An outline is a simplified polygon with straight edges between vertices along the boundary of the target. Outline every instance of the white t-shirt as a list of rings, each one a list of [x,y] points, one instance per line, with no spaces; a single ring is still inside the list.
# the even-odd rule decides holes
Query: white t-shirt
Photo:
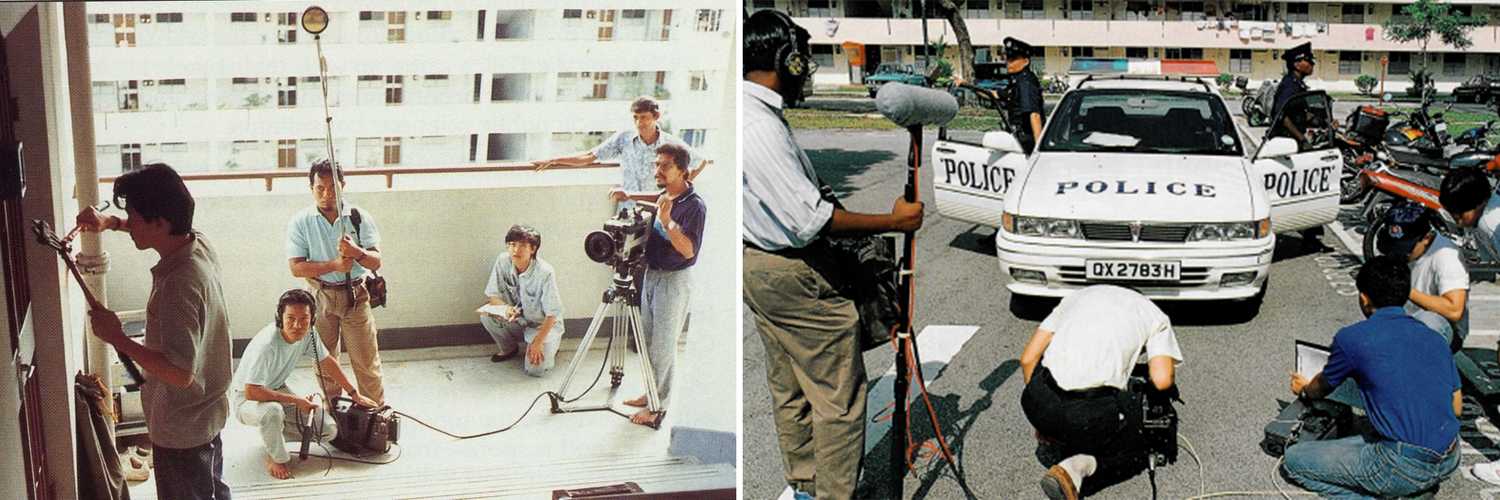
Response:
[[[1492,194],[1486,205],[1482,210],[1481,215],[1474,228],[1478,242],[1484,256],[1490,259],[1500,259],[1500,242],[1495,239],[1500,236],[1500,193]]]
[[[1412,288],[1423,293],[1436,296],[1455,290],[1467,290],[1469,286],[1469,275],[1462,261],[1461,251],[1453,241],[1438,233],[1434,238],[1433,242],[1420,258],[1410,264],[1410,277]],[[1467,306],[1463,316],[1455,326],[1462,332],[1467,332],[1468,326]],[[1411,314],[1424,310],[1418,305],[1408,301],[1405,306],[1406,313]]]
[[[1069,392],[1107,386],[1126,390],[1130,374],[1142,350],[1148,359],[1159,356],[1169,356],[1180,364],[1183,359],[1169,319],[1154,303],[1135,291],[1113,285],[1095,285],[1076,291],[1064,299],[1041,324],[1039,328],[1053,332],[1053,337],[1044,354],[1041,364],[1048,369],[1060,388]]]

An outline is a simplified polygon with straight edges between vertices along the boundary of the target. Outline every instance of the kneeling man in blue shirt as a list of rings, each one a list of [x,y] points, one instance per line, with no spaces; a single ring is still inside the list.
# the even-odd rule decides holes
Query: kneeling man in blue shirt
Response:
[[[1330,356],[1324,370],[1310,380],[1293,372],[1290,388],[1298,397],[1323,398],[1347,378],[1357,381],[1375,434],[1332,440],[1300,442],[1286,449],[1283,471],[1289,480],[1326,497],[1397,497],[1429,492],[1459,467],[1458,435],[1461,406],[1460,381],[1446,341],[1402,309],[1411,288],[1407,263],[1394,257],[1384,256],[1365,262],[1356,276],[1360,308],[1368,319],[1341,329],[1333,339]]]

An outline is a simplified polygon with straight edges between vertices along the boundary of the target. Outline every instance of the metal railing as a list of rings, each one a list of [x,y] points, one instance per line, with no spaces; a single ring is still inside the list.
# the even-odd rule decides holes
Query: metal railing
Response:
[[[512,172],[531,171],[536,169],[530,162],[512,162],[491,164],[444,166],[410,167],[351,167],[344,170],[346,177],[373,176],[384,176],[387,190],[393,187],[394,178],[398,175],[450,174]],[[181,172],[181,176],[184,181],[250,180],[264,180],[266,192],[272,190],[274,180],[287,178],[304,179],[308,174],[308,169],[290,168],[271,170],[198,172]],[[618,163],[596,163],[580,166],[552,166],[546,170],[573,170],[611,168],[619,167]],[[100,183],[113,183],[119,176],[100,176]]]

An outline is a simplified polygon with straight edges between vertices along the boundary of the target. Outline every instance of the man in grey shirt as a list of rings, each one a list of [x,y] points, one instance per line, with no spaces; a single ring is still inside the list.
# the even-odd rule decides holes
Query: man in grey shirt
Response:
[[[115,183],[114,203],[129,217],[103,216],[91,207],[77,215],[77,225],[89,231],[119,230],[128,232],[137,249],[157,251],[161,259],[151,270],[153,283],[146,309],[146,332],[144,345],[125,336],[117,313],[103,308],[89,311],[94,334],[137,362],[147,377],[141,395],[150,440],[154,447],[157,497],[165,499],[229,499],[230,491],[222,479],[222,445],[219,434],[227,418],[231,360],[229,327],[220,280],[221,271],[217,256],[202,234],[192,230],[194,200],[178,174],[165,164],[152,164],[120,176]]]
[[[485,292],[488,300],[486,306],[498,306],[504,314],[495,314],[481,310],[481,323],[497,344],[499,351],[491,357],[491,362],[503,362],[524,351],[523,367],[526,374],[539,378],[553,367],[564,329],[560,320],[563,310],[552,266],[537,256],[541,242],[541,235],[533,227],[515,224],[506,234],[507,253],[498,256],[490,272]]]
[[[783,12],[763,9],[746,19],[743,39],[744,69],[742,118],[743,304],[765,346],[767,378],[787,482],[797,498],[843,499],[853,497],[863,455],[866,389],[864,368],[855,327],[859,318],[853,301],[839,294],[805,259],[818,248],[813,244],[827,235],[917,230],[922,224],[922,205],[897,199],[890,214],[862,214],[843,210],[822,197],[812,163],[793,138],[782,113],[783,102],[799,98],[803,83],[813,72],[808,33]]]
[[[634,128],[618,132],[591,150],[571,156],[532,162],[538,171],[557,165],[564,166],[585,166],[598,161],[619,160],[622,172],[622,184],[610,191],[611,198],[617,202],[627,202],[630,194],[652,190],[655,186],[655,163],[658,148],[665,144],[673,144],[686,148],[687,146],[683,141],[659,127],[660,111],[657,101],[650,96],[641,96],[630,104]],[[696,153],[690,149],[691,157],[690,163],[696,166],[689,169],[688,180],[692,181],[710,162],[702,160]]]

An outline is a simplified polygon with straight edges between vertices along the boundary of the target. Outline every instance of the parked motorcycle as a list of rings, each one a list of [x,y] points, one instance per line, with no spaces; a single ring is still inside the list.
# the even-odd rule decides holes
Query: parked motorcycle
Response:
[[[1369,185],[1372,190],[1362,211],[1366,226],[1362,246],[1362,253],[1366,261],[1380,255],[1375,243],[1377,234],[1385,230],[1384,212],[1398,202],[1405,199],[1419,203],[1437,214],[1434,230],[1453,241],[1460,249],[1463,258],[1470,272],[1500,272],[1500,263],[1495,256],[1484,255],[1479,249],[1478,243],[1468,229],[1460,227],[1450,214],[1443,210],[1439,200],[1439,180],[1423,174],[1408,172],[1402,175],[1390,169],[1388,165],[1377,161],[1367,165],[1360,173],[1360,180]],[[1483,163],[1455,168],[1481,168],[1491,175],[1491,184],[1495,183],[1493,175],[1500,169],[1500,154],[1488,152]]]
[[[1249,125],[1253,127],[1261,127],[1269,125],[1271,111],[1274,103],[1275,93],[1279,80],[1269,79],[1263,81],[1260,87],[1255,92],[1247,92],[1242,99],[1242,110]],[[1248,80],[1242,86],[1237,83],[1243,91],[1248,85]]]
[[[1436,113],[1431,112],[1429,103],[1424,102],[1422,106],[1410,112],[1393,111],[1394,115],[1407,115],[1407,120],[1394,123],[1385,131],[1384,144],[1396,166],[1438,172],[1446,170],[1454,158],[1472,152],[1489,150],[1488,135],[1494,125],[1493,121],[1465,132],[1456,138],[1449,136],[1444,115],[1454,107],[1452,103]]]
[[[1340,177],[1340,204],[1352,204],[1364,199],[1371,189],[1370,185],[1361,181],[1359,175],[1366,165],[1377,160],[1389,163],[1389,155],[1381,141],[1389,124],[1389,118],[1386,112],[1375,106],[1359,106],[1345,119],[1344,126],[1335,132],[1335,141],[1341,152],[1343,159],[1343,166]]]

